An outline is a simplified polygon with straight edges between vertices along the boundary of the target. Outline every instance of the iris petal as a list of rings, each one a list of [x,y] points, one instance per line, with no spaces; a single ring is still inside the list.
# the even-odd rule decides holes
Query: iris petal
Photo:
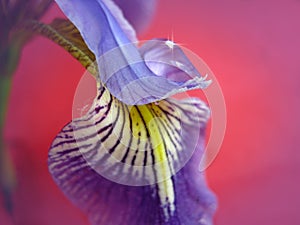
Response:
[[[114,0],[114,1],[122,10],[126,18],[134,27],[138,34],[139,33],[143,32],[149,25],[155,13],[156,6],[157,4],[157,0],[132,0],[128,1],[120,0]]]
[[[195,99],[179,101],[169,99],[156,104],[130,107],[117,100],[108,92],[106,88],[102,87],[91,109],[84,117],[74,120],[64,128],[55,139],[49,152],[49,169],[58,185],[73,202],[89,215],[92,224],[129,224],[133,225],[184,224],[210,224],[211,218],[215,209],[215,198],[206,186],[203,174],[197,173],[195,158],[200,159],[202,154],[203,132],[208,115],[208,108],[200,101]],[[175,174],[187,161],[196,147],[196,156],[181,170]],[[119,184],[105,178],[124,183]],[[123,184],[138,185],[142,186],[128,186]],[[200,133],[198,127],[196,123],[200,124]],[[157,118],[153,122],[151,118]]]
[[[123,13],[123,8],[122,10],[111,0],[102,0],[105,4],[111,13],[117,21],[121,28],[129,39],[133,42],[136,42],[137,40],[136,33],[134,29],[124,16]]]
[[[65,126],[55,139],[49,152],[49,169],[57,184],[75,204],[88,214],[92,224],[170,225],[181,224],[212,224],[211,220],[216,207],[216,199],[207,187],[203,174],[197,172],[197,159],[201,159],[203,152],[203,134],[206,122],[209,116],[209,109],[198,99],[176,100],[164,99],[175,93],[197,88],[205,88],[209,83],[197,71],[179,47],[172,42],[164,40],[151,40],[138,49],[134,34],[126,31],[130,26],[124,19],[117,7],[108,0],[95,0],[85,1],[75,0],[67,1],[57,0],[58,4],[67,16],[77,27],[90,50],[95,54],[100,78],[98,95],[88,113]],[[196,155],[189,161],[196,148]]]
[[[161,71],[155,70],[156,74],[147,65],[142,55],[147,55],[144,51],[147,47],[141,48],[142,54],[141,54],[136,44],[132,42],[124,32],[119,23],[120,19],[116,19],[101,0],[79,1],[80,0],[65,1],[57,0],[57,2],[67,16],[76,26],[81,33],[91,51],[95,54],[99,69],[100,79],[105,86],[109,89],[110,93],[126,104],[131,105],[138,105],[158,101],[177,93],[197,88],[206,88],[210,83],[193,70],[194,77],[188,73],[192,71],[184,71],[185,68],[190,68],[191,62],[186,58],[182,61],[183,57],[183,53],[176,53],[173,60],[177,65],[173,64],[169,65],[167,64],[163,65]],[[185,74],[185,82],[175,79],[169,79],[168,76],[158,76],[166,71],[173,71],[176,65],[176,71],[182,70]],[[179,52],[177,45],[174,49]],[[185,63],[188,65],[182,65],[179,63]],[[162,50],[166,52],[163,45]],[[83,15],[82,11],[86,12]]]
[[[201,77],[200,73],[197,70],[187,57],[183,51],[178,45],[171,41],[166,39],[154,39],[144,43],[140,48],[140,52],[143,57],[146,64],[154,74],[165,77],[169,80],[180,83],[181,82],[185,82],[193,78],[197,77]],[[202,86],[208,85],[208,83]]]
[[[61,9],[73,24],[77,27],[86,43],[91,51],[98,57],[110,50],[118,46],[126,44],[136,40],[136,37],[131,35],[128,33],[125,34],[122,28],[127,27],[126,30],[131,30],[132,34],[135,31],[130,26],[128,22],[126,22],[124,18],[119,18],[122,14],[117,11],[117,6],[112,3],[108,7],[113,10],[115,16],[118,16],[118,20],[112,15],[108,8],[103,2],[102,0],[91,0],[87,1],[77,0],[55,0]],[[119,22],[123,21],[124,23],[120,26]]]

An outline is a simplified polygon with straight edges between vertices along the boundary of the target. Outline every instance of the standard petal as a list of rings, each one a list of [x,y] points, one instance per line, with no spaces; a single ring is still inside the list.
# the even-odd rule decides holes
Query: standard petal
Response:
[[[171,41],[167,39],[154,39],[144,43],[140,48],[140,52],[146,64],[150,69],[153,73],[159,76],[166,77],[168,80],[180,83],[181,82],[183,83],[196,77],[201,77],[201,75],[187,57],[183,51],[178,45]]]
[[[149,69],[137,48],[136,44],[131,42],[127,37],[117,21],[103,2],[99,0],[83,1],[77,0],[65,1],[57,0],[61,8],[71,21],[77,26],[88,46],[95,55],[99,69],[100,77],[101,82],[106,86],[113,95],[123,102],[129,105],[140,105],[161,100],[179,92],[199,88],[205,88],[209,83],[204,78],[199,76],[191,77],[190,79],[184,78],[184,83],[180,79],[174,80],[169,80],[167,76],[159,76],[155,74]],[[191,67],[188,60],[183,61],[189,63],[187,66],[182,65],[178,65],[176,71]],[[180,62],[182,61],[182,54],[177,54],[174,60]],[[163,46],[163,52],[166,52]],[[156,55],[152,53],[149,56]],[[170,72],[169,68],[167,71],[166,72]]]
[[[133,26],[137,32],[138,33],[140,33],[144,31],[149,25],[154,15],[155,9],[157,4],[157,0],[132,0],[128,1],[124,0],[114,0],[114,1],[122,10],[126,18]]]
[[[75,120],[64,128],[54,141],[49,153],[49,169],[56,182],[68,197],[79,207],[88,214],[92,224],[128,224],[132,225],[187,224],[209,224],[215,208],[215,198],[207,187],[202,174],[196,172],[198,164],[194,159],[186,164],[194,149],[198,148],[196,157],[201,159],[202,153],[203,130],[209,114],[204,104],[194,99],[181,101],[171,100],[163,101],[159,104],[150,104],[146,106],[140,106],[128,107],[110,95],[108,91],[102,88],[92,109],[83,117]],[[199,125],[202,131],[199,135]],[[176,173],[184,165],[183,169]]]
[[[118,46],[132,42],[136,42],[135,32],[126,20],[122,17],[122,13],[114,3],[110,1],[105,0],[108,5],[104,4],[103,0],[91,0],[87,1],[77,0],[55,0],[61,9],[64,13],[78,29],[86,43],[92,52],[97,56],[99,56],[112,49]]]
[[[135,29],[132,26],[127,20],[127,16],[125,19],[123,12],[123,8],[120,9],[115,3],[117,1],[107,0],[102,0],[107,7],[118,23],[123,31],[132,42],[136,42],[137,40]],[[127,0],[126,2],[128,3]]]
[[[202,89],[207,87],[212,82],[205,80],[207,78],[201,76],[179,47],[175,45],[173,54],[166,41],[156,40],[152,40],[139,50],[142,52],[136,52],[136,46],[131,43],[114,49],[99,57],[98,62],[99,70],[101,75],[101,79],[113,95],[123,102],[129,105],[141,105],[161,100],[177,93],[199,88]],[[146,57],[144,58],[140,55],[142,54]]]

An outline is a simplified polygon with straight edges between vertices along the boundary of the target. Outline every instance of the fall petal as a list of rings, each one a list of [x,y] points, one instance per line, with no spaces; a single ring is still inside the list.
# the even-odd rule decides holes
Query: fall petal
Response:
[[[180,101],[174,100],[163,101],[158,105],[153,103],[146,106],[136,106],[129,108],[112,96],[103,88],[90,111],[84,117],[74,120],[59,133],[53,143],[49,153],[49,169],[57,184],[73,202],[88,214],[93,224],[125,224],[186,224],[208,224],[215,209],[215,198],[207,188],[202,174],[196,173],[197,169],[195,162],[191,161],[179,172],[197,148],[198,157],[202,155],[203,130],[208,116],[208,110],[202,102],[196,99]],[[193,209],[186,209],[189,203]]]

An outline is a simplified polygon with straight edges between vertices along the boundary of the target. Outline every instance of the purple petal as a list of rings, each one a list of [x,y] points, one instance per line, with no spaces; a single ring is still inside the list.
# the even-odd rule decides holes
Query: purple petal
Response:
[[[98,57],[110,50],[115,48],[115,47],[136,41],[136,37],[133,35],[134,31],[123,17],[119,17],[122,15],[120,11],[116,5],[112,1],[105,1],[110,4],[107,5],[106,6],[102,0],[91,0],[87,1],[77,0],[56,0],[57,3],[66,16],[67,16],[78,29],[82,35],[86,43],[92,52]],[[129,31],[127,30],[131,30],[131,32],[124,33],[124,31]]]
[[[127,37],[117,21],[106,6],[101,0],[94,0],[86,1],[74,0],[68,1],[56,0],[68,18],[77,26],[89,48],[96,56],[99,69],[101,83],[106,86],[113,95],[123,102],[129,105],[134,105],[145,104],[161,100],[179,92],[183,92],[187,90],[199,88],[205,88],[209,83],[202,77],[195,73],[198,76],[187,78],[185,75],[183,83],[180,79],[172,80],[167,79],[171,76],[159,76],[155,74],[149,69],[135,44],[130,41]],[[171,68],[167,68],[167,63],[162,71],[157,71],[160,75],[165,71],[169,72],[174,70],[174,65],[170,65]],[[191,68],[190,63],[187,59],[183,61],[189,65],[185,66],[179,65],[177,70],[184,68]],[[175,61],[181,62],[183,58],[182,54],[176,54],[174,60]],[[166,46],[158,46],[154,52],[157,53],[160,49],[165,53]],[[158,43],[158,45],[165,45],[165,41]],[[147,54],[144,51],[143,54],[153,56],[153,53]]]
[[[126,18],[133,26],[137,32],[138,33],[140,33],[144,31],[149,25],[154,15],[154,12],[157,4],[157,0],[129,0],[131,1],[125,0],[114,0],[116,3],[122,10]]]
[[[179,46],[173,42],[169,40],[165,39],[155,39],[148,41],[140,47],[140,52],[144,59],[146,63],[146,65],[150,68],[152,72],[159,76],[165,77],[169,80],[176,82],[186,82],[192,78],[201,77],[201,76],[197,70],[193,65]]]
[[[178,172],[178,164],[184,164],[196,147],[196,153],[193,157],[179,172],[158,182],[158,175],[166,169],[159,161],[154,149],[143,146],[148,142],[140,137],[148,137],[145,133],[147,129],[136,128],[136,115],[134,110],[139,106],[135,106],[131,110],[114,98],[103,88],[89,113],[84,117],[76,119],[65,127],[56,137],[49,152],[49,169],[57,184],[70,199],[87,214],[92,224],[97,225],[122,224],[127,225],[171,225],[175,224],[204,225],[210,224],[216,207],[216,199],[206,185],[204,175],[198,171],[198,165],[203,153],[203,134],[208,114],[206,106],[201,102],[194,99],[181,101],[171,100],[162,101],[160,105],[153,104],[147,105],[148,109],[159,110],[158,114],[165,114],[159,116],[160,132],[164,132],[164,145],[170,150],[175,146],[175,151],[165,152],[169,168],[175,168]],[[142,185],[144,179],[157,180],[149,185],[137,186],[124,185],[126,181],[134,180],[134,176],[141,180]],[[114,174],[123,184],[116,183],[104,177]],[[137,141],[133,138],[136,129],[140,130]],[[128,145],[135,146],[135,150],[128,152]],[[144,170],[151,167],[152,177]],[[111,157],[116,161],[114,165],[109,165]],[[181,113],[179,124],[178,120],[176,110]],[[141,176],[141,172],[145,172],[146,176]],[[196,123],[200,124],[201,132],[200,131]],[[117,160],[125,157],[125,161]],[[129,110],[132,114],[129,120]],[[153,165],[153,156],[156,161]],[[131,131],[133,136],[129,138]],[[151,132],[155,131],[151,127]]]
[[[137,42],[136,33],[131,24],[132,23],[128,23],[127,19],[127,15],[125,15],[123,13],[124,8],[121,8],[121,10],[114,2],[116,1],[108,0],[102,0],[105,5],[106,5],[108,9],[114,17],[128,38],[133,42]],[[127,3],[128,5],[128,0]],[[126,16],[126,18],[124,17],[125,16]],[[124,7],[124,4],[123,6]]]
[[[170,41],[154,40],[145,43],[137,53],[135,45],[131,43],[114,49],[101,56],[98,60],[98,64],[102,82],[105,84],[113,95],[123,102],[129,105],[141,105],[161,100],[181,92],[198,88],[202,89],[207,87],[211,81],[205,81],[206,77],[202,77],[178,46]],[[168,45],[171,43],[174,45],[172,50]],[[142,58],[141,54],[146,57]]]

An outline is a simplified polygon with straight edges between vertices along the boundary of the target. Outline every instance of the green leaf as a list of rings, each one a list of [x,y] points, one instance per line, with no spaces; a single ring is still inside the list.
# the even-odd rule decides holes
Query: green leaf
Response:
[[[80,33],[77,29],[69,20],[63,19],[56,19],[50,24],[45,24],[35,21],[31,22],[28,27],[33,30],[33,31],[46,37],[53,41],[62,47],[66,50],[84,66],[91,74],[96,75],[97,73],[97,67],[95,61],[95,56],[89,49],[85,43]]]

